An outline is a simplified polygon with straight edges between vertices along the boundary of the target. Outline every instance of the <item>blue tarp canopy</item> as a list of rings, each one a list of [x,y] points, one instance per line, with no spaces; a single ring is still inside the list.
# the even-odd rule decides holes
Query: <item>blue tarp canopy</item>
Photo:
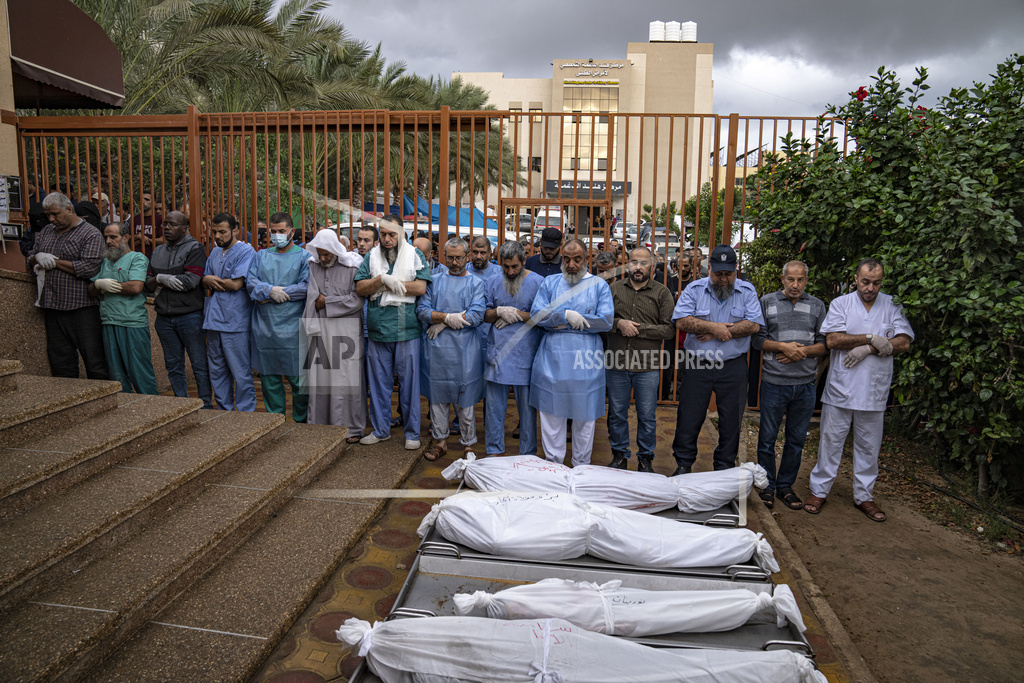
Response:
[[[493,231],[493,235],[497,236],[498,226],[496,221],[485,218],[484,214],[477,208],[464,208],[448,207],[448,225],[451,230],[457,225],[464,227],[473,227],[486,228],[487,232]],[[424,198],[417,198],[415,205],[410,198],[404,197],[404,214],[409,215],[415,213],[428,217],[432,223],[439,223],[440,209],[438,204],[428,204]]]

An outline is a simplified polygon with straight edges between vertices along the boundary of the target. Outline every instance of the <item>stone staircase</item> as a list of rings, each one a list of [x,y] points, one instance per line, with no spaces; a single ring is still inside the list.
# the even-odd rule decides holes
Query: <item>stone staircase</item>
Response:
[[[390,488],[400,483],[415,456],[399,449],[344,455],[345,428],[288,424],[278,414],[202,411],[200,400],[122,394],[118,383],[21,375],[17,361],[0,361],[0,615],[0,681],[101,680],[243,680],[250,676],[331,574],[342,557],[383,505],[382,500],[303,497],[304,489]]]

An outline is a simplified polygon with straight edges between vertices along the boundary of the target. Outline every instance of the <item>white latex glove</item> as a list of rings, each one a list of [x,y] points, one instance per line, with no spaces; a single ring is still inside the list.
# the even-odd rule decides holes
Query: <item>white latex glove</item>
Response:
[[[52,270],[56,265],[57,258],[49,253],[41,252],[35,255],[36,263],[45,270]]]
[[[893,347],[890,341],[882,335],[874,334],[870,343],[877,351],[879,356],[885,357],[893,354]]]
[[[445,324],[452,329],[457,330],[461,329],[467,325],[467,321],[463,317],[465,311],[458,313],[450,313],[445,316]]]
[[[499,318],[494,324],[495,329],[503,329],[504,327],[509,325],[509,323],[504,320]]]
[[[102,278],[94,281],[94,284],[99,291],[109,293],[120,293],[122,290],[122,284],[116,280],[111,278]]]
[[[872,346],[869,344],[865,344],[848,351],[843,360],[843,365],[848,368],[852,368],[862,361],[865,358],[870,355]]]
[[[582,314],[572,310],[565,310],[565,317],[568,324],[575,330],[582,330],[590,327],[590,323],[586,320]]]
[[[276,303],[283,303],[290,300],[290,296],[285,291],[283,287],[275,286],[271,289],[269,297]]]
[[[436,339],[440,332],[447,328],[444,323],[437,323],[429,326],[427,330],[427,337],[431,340]]]
[[[176,291],[185,291],[185,286],[176,276],[169,274],[157,274],[155,277],[156,282],[160,285]]]
[[[394,276],[389,274],[381,274],[381,282],[389,291],[398,296],[405,296],[407,291],[404,283]]]
[[[496,313],[499,318],[507,324],[514,324],[522,321],[518,309],[512,306],[498,306],[496,309]]]

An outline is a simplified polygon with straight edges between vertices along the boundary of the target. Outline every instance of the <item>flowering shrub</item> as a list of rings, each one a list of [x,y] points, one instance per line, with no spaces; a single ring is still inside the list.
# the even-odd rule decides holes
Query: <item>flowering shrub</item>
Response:
[[[763,255],[757,266],[774,267],[790,258],[801,258],[811,264],[811,291],[827,301],[844,292],[857,260],[872,255],[886,266],[884,290],[902,302],[918,336],[909,352],[898,357],[894,388],[904,418],[913,426],[920,425],[956,461],[979,470],[979,488],[1021,480],[1024,444],[1024,256],[1018,245],[1024,233],[1024,59],[1016,54],[999,65],[991,83],[955,89],[930,109],[916,105],[926,86],[927,70],[920,68],[911,88],[903,88],[893,72],[880,68],[871,86],[854,91],[846,104],[829,106],[828,113],[845,120],[857,145],[844,156],[831,136],[833,127],[821,118],[815,143],[786,136],[782,155],[768,160],[759,172],[753,212],[762,229],[754,256]]]

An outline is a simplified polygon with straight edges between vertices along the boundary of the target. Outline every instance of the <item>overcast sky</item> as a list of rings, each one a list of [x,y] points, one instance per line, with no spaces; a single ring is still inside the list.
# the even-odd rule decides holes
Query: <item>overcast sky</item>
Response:
[[[714,112],[720,114],[817,116],[827,104],[845,101],[849,92],[868,84],[880,65],[895,69],[909,86],[917,65],[927,66],[932,97],[989,77],[999,63],[1015,52],[1024,53],[1024,0],[856,0],[852,2],[808,0],[590,0],[586,2],[550,0],[330,0],[329,13],[341,20],[355,38],[381,45],[389,61],[404,61],[411,72],[450,78],[454,71],[498,71],[509,77],[551,78],[553,59],[624,59],[628,42],[647,42],[650,21],[696,21],[698,41],[714,43]]]

